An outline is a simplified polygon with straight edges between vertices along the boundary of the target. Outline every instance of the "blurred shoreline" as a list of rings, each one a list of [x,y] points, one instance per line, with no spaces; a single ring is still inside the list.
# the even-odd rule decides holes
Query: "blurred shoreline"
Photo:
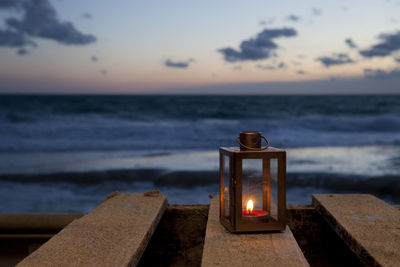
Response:
[[[398,189],[400,170],[400,96],[157,96],[84,96],[74,95],[46,96],[8,95],[0,98],[0,203],[0,212],[84,212],[90,210],[103,200],[106,195],[115,190],[123,192],[140,192],[158,188],[166,195],[171,203],[209,203],[208,195],[218,192],[219,147],[238,145],[235,140],[240,131],[256,130],[262,132],[274,147],[287,149],[287,164],[288,180],[287,199],[290,204],[310,204],[312,193],[348,192],[355,193],[374,193],[392,203],[398,202],[398,197],[394,191]]]
[[[158,169],[168,171],[214,171],[219,169],[218,149],[211,150],[173,150],[167,151],[159,150],[147,151],[143,150],[127,151],[67,152],[0,152],[0,175],[61,173],[66,172],[83,173],[87,172],[132,169]],[[287,148],[287,172],[334,173],[345,175],[356,175],[365,177],[400,174],[400,145],[366,145],[362,146],[307,147]]]
[[[105,152],[97,154],[81,154],[77,157],[70,153],[41,153],[42,159],[37,158],[37,154],[25,154],[25,158],[20,154],[5,158],[5,154],[0,155],[3,166],[19,157],[21,166],[15,166],[13,172],[4,173],[11,168],[4,168],[0,173],[0,202],[9,204],[1,207],[0,212],[88,212],[104,199],[106,195],[113,191],[128,192],[142,192],[159,188],[163,194],[168,196],[169,202],[173,204],[207,204],[209,194],[217,194],[219,190],[218,151],[192,151],[168,153],[155,152],[150,154],[124,152],[109,155]],[[328,147],[287,149],[287,204],[311,204],[311,193],[366,193],[373,194],[392,204],[400,203],[400,166],[399,162],[400,146],[364,146],[360,147]],[[21,167],[24,163],[21,156],[31,168]],[[30,159],[36,157],[36,162]]]
[[[127,192],[143,192],[158,188],[168,199],[171,204],[208,204],[208,194],[218,194],[219,188],[219,171],[168,171],[157,169],[125,169],[104,171],[38,174],[6,175],[0,175],[1,195],[0,199],[10,204],[1,207],[0,212],[84,212],[90,210],[103,200],[110,193],[114,191]],[[366,178],[355,175],[346,175],[323,173],[289,173],[287,175],[287,204],[311,204],[311,194],[320,193],[366,193],[375,195],[392,204],[400,204],[400,175],[375,176]]]
[[[120,185],[125,184],[127,185],[135,183],[147,183],[150,185],[149,190],[153,188],[174,187],[186,189],[190,189],[196,187],[219,186],[219,171],[169,171],[158,169],[125,169],[121,170],[110,170],[86,172],[53,173],[45,174],[26,174],[0,175],[0,183],[5,182],[25,184],[64,184],[93,186],[109,182],[115,182]],[[349,174],[345,175],[330,173],[295,173],[289,172],[287,175],[287,188],[301,187],[299,188],[312,187],[332,191],[332,193],[342,192],[361,193],[380,194],[381,196],[392,197],[394,202],[400,202],[400,195],[396,194],[400,191],[400,175],[393,175],[373,176],[367,178]],[[217,193],[217,191],[209,193]]]

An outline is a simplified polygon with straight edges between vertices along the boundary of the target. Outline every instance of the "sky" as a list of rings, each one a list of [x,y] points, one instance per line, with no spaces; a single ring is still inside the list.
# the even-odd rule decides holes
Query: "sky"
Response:
[[[316,94],[400,94],[400,0],[328,1],[305,0],[283,1],[192,1],[78,0],[0,0],[0,93],[109,94]]]

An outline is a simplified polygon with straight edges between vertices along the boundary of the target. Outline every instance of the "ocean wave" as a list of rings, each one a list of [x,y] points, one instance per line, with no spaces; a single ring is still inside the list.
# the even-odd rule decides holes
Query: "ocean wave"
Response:
[[[354,116],[335,116],[337,117],[316,115],[312,116],[300,117],[295,120],[288,122],[298,128],[316,130],[314,131],[341,132],[396,132],[400,131],[400,117],[392,114],[380,114],[382,115],[366,116],[362,117]]]
[[[29,122],[33,122],[35,121],[35,117],[30,115],[30,114],[18,112],[8,112],[4,114],[1,114],[0,112],[0,123],[1,121],[6,122],[16,123]]]
[[[0,152],[88,151],[151,150],[192,149],[208,149],[236,145],[235,139],[240,131],[255,130],[263,132],[274,146],[285,147],[324,146],[385,145],[396,145],[400,143],[400,97],[391,96],[383,97],[302,97],[290,96],[286,97],[246,96],[237,97],[221,96],[123,96],[105,97],[101,96],[2,96],[0,100],[0,140]]]
[[[400,195],[397,193],[400,192],[400,175],[390,175],[370,177],[367,178],[358,176],[330,174],[324,173],[289,173],[287,179],[287,188],[303,188],[307,187],[323,189],[333,193],[363,193],[372,194],[389,200],[393,203],[400,203]]]
[[[95,194],[103,193],[104,194],[117,190],[124,190],[136,188],[158,188],[164,190],[169,188],[173,188],[181,190],[187,190],[188,195],[194,188],[203,187],[216,192],[209,192],[215,194],[218,190],[219,175],[218,171],[178,171],[168,172],[158,169],[142,169],[138,170],[121,170],[98,172],[76,173],[62,173],[31,175],[0,175],[0,183],[7,183],[6,186],[12,186],[12,184],[27,185],[27,186],[35,184],[52,188],[63,187],[67,187],[74,192],[79,192],[83,190]],[[355,175],[343,175],[332,173],[289,173],[287,175],[287,188],[288,192],[292,192],[296,190],[306,189],[310,196],[315,191],[321,191],[335,193],[366,193],[375,195],[389,200],[393,203],[400,202],[400,197],[397,192],[400,192],[400,175],[394,175],[376,176],[367,178]]]
[[[74,172],[66,173],[34,174],[28,175],[24,174],[0,175],[0,181],[28,184],[35,183],[45,184],[64,183],[79,185],[96,185],[105,182],[125,183],[138,182],[143,182],[152,183],[154,187],[166,187],[191,188],[199,186],[219,185],[219,171],[168,171],[160,169],[131,169],[129,170],[117,170],[99,171],[79,173]],[[400,191],[400,175],[389,175],[369,177],[347,174],[306,172],[302,173],[295,173],[289,172],[287,175],[287,187],[308,187],[321,188],[345,192],[351,191],[392,194]]]
[[[277,118],[284,118],[319,114],[327,116],[337,116],[346,115],[358,116],[393,113],[400,114],[400,97],[396,96],[96,96],[72,95],[54,96],[38,95],[34,96],[14,95],[3,95],[0,100],[0,111],[11,112],[23,110],[28,113],[37,112],[43,116],[52,114],[59,115],[88,115],[92,114],[107,115],[115,115],[116,117],[138,119],[142,118],[146,119],[165,118],[189,119],[206,118],[224,119]]]

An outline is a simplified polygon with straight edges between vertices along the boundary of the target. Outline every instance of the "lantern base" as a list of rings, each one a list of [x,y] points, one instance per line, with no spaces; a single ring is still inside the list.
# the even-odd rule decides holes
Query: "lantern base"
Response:
[[[229,232],[236,233],[264,232],[275,232],[284,231],[286,228],[286,224],[280,222],[270,216],[266,215],[268,216],[258,217],[242,218],[240,223],[236,225],[232,225],[230,221],[224,217],[220,217],[220,222]]]
[[[266,216],[268,214],[267,211],[261,210],[254,210],[250,212],[246,211],[248,210],[243,210],[242,212],[242,216],[245,217],[255,217]]]

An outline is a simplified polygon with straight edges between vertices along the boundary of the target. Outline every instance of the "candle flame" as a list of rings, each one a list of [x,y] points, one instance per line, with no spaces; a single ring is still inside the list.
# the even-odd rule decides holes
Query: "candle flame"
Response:
[[[254,205],[252,200],[249,200],[247,203],[247,207],[246,208],[249,215],[250,215],[253,210],[253,205]]]

